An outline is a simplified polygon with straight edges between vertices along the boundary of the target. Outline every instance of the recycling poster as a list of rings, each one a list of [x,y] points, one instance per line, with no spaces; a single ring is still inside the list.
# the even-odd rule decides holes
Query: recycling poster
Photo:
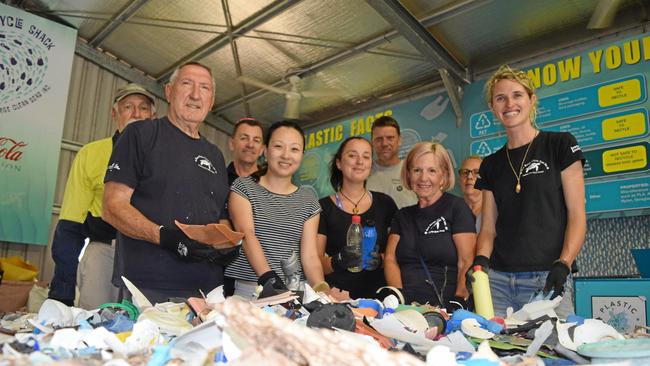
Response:
[[[539,100],[537,126],[545,131],[567,131],[575,136],[585,155],[586,208],[589,214],[621,213],[625,215],[650,214],[650,168],[648,164],[650,149],[648,82],[650,75],[650,33],[645,33],[524,68],[535,84]],[[298,183],[312,186],[321,198],[333,191],[329,183],[329,164],[340,143],[349,136],[363,136],[369,139],[372,123],[380,116],[391,115],[400,123],[402,134],[401,158],[417,142],[435,140],[440,142],[449,150],[455,169],[467,155],[476,154],[486,156],[501,148],[506,142],[505,129],[489,110],[484,95],[484,79],[465,86],[462,100],[463,120],[460,128],[456,127],[454,114],[446,93],[434,93],[406,102],[375,109],[353,117],[319,126],[306,131],[306,151],[301,168],[295,177]]]
[[[68,91],[76,38],[76,30],[0,3],[0,241],[47,245],[52,216],[52,210]]]

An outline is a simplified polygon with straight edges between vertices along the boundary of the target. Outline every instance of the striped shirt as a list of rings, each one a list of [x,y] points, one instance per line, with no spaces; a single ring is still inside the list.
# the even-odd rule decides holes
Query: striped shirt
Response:
[[[287,195],[273,193],[257,183],[250,177],[243,177],[235,180],[231,188],[231,192],[240,195],[251,203],[253,215],[254,229],[255,234],[260,243],[270,268],[283,277],[280,261],[289,257],[294,250],[300,255],[300,243],[305,222],[319,213],[321,209],[318,200],[313,191],[305,187],[300,187],[292,193]],[[251,281],[257,281],[258,278],[248,261],[245,255],[241,255],[226,268],[225,276],[237,279]],[[305,278],[300,264],[301,279]]]

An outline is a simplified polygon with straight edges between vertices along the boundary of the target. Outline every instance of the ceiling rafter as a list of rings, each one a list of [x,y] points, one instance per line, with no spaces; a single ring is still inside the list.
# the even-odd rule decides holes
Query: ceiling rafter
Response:
[[[300,69],[298,76],[303,77],[314,73],[368,51],[401,36],[397,30],[392,30],[355,45],[335,54],[325,58],[309,66]],[[462,0],[450,4],[419,20],[424,27],[429,27],[443,21],[491,2],[493,0]],[[269,93],[266,89],[259,89],[242,98],[237,98],[229,101],[217,106],[213,111],[216,113],[220,113],[241,103],[245,100],[249,101],[263,96]],[[269,84],[277,87],[281,87],[287,84],[286,79],[281,79]]]
[[[124,22],[134,15],[140,8],[148,2],[148,0],[133,0],[118,12],[99,32],[88,41],[89,45],[93,47],[97,47],[120,26]]]
[[[235,27],[232,31],[232,37],[237,37],[252,30],[256,27],[265,23],[279,14],[300,2],[302,0],[277,0],[244,20]],[[226,33],[208,42],[196,50],[183,57],[165,70],[161,74],[156,77],[158,81],[165,81],[169,78],[176,67],[190,61],[194,61],[205,57],[225,46],[229,44],[229,37]]]

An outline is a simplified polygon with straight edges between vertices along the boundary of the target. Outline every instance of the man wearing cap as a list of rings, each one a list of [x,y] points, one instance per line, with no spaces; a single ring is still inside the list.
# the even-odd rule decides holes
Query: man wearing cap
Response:
[[[128,84],[116,91],[111,112],[112,119],[117,124],[117,129],[113,136],[88,143],[79,150],[72,164],[66,185],[63,202],[52,244],[52,256],[55,264],[54,275],[48,296],[69,305],[73,305],[75,294],[75,287],[78,283],[80,293],[79,306],[83,308],[92,309],[106,302],[115,301],[117,297],[117,289],[110,283],[113,266],[114,247],[112,243],[116,235],[115,229],[101,218],[104,187],[104,177],[113,146],[126,125],[134,121],[152,118],[155,114],[155,100],[152,94],[137,84]],[[78,258],[86,238],[90,240],[80,262]]]
[[[181,230],[182,224],[203,225],[228,222],[225,206],[229,188],[224,158],[221,150],[200,134],[199,129],[214,104],[215,88],[211,70],[200,63],[190,62],[180,66],[173,72],[164,90],[169,105],[166,116],[146,123],[137,121],[126,129],[113,150],[106,173],[103,212],[102,217],[118,230],[115,263],[114,284],[122,287],[122,295],[129,297],[118,276],[126,277],[153,303],[166,301],[173,297],[183,298],[200,296],[200,290],[206,293],[223,283],[223,268],[239,251],[230,244],[205,243],[192,239]]]
[[[254,118],[241,118],[235,125],[229,141],[229,149],[233,154],[233,160],[227,167],[229,186],[233,183],[236,178],[249,176],[258,170],[258,166],[257,162],[262,153],[264,145],[263,138],[263,127],[261,123]]]

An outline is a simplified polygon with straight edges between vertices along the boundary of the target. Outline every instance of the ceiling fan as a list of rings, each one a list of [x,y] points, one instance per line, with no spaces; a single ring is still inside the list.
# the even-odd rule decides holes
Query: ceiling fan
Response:
[[[341,95],[341,91],[336,89],[322,90],[303,90],[303,79],[297,75],[290,75],[288,79],[290,86],[289,90],[273,86],[252,78],[244,76],[238,77],[238,80],[243,83],[261,88],[277,94],[285,95],[285,110],[283,116],[286,119],[295,120],[300,119],[300,106],[302,98],[323,97],[328,97]]]
[[[621,0],[599,0],[595,7],[591,17],[587,26],[588,29],[602,29],[609,28],[613,23],[616,14],[622,2]]]

